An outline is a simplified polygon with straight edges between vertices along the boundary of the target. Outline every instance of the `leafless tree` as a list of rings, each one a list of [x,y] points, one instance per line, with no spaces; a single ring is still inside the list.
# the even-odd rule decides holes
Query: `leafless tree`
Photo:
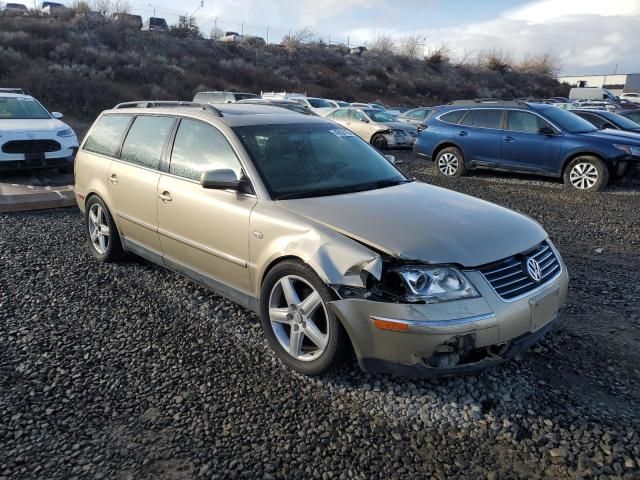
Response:
[[[317,39],[317,34],[309,27],[305,27],[295,31],[285,36],[282,41],[282,45],[290,49],[294,49],[305,43],[311,43],[316,37]]]
[[[74,0],[71,5],[71,9],[78,13],[85,13],[90,12],[91,8],[87,2],[82,0]]]
[[[130,4],[128,0],[113,0],[112,8],[112,12],[115,13],[130,13],[131,9]]]
[[[92,0],[92,10],[96,11],[105,16],[109,14],[112,10],[114,4],[112,0]]]
[[[210,32],[210,38],[213,40],[218,40],[223,37],[225,33],[224,32],[223,30],[217,27],[214,27]]]
[[[396,39],[392,35],[388,34],[378,34],[374,39],[366,43],[367,48],[371,52],[379,54],[390,54],[394,52],[397,44]]]
[[[437,69],[451,61],[451,51],[446,44],[440,44],[439,46],[433,46],[428,48],[425,54],[425,61],[432,67]]]
[[[408,58],[421,58],[424,54],[425,41],[425,37],[421,35],[417,34],[413,34],[404,37],[399,40],[397,47],[397,53],[402,56]]]

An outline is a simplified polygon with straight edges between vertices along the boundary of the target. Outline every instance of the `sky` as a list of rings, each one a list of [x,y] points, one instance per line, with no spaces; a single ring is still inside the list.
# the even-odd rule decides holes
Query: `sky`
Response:
[[[424,38],[427,49],[446,46],[455,58],[472,57],[481,51],[498,50],[519,61],[529,56],[549,53],[559,61],[562,74],[640,73],[640,0],[322,0],[204,0],[202,8],[199,0],[183,0],[180,4],[167,0],[135,0],[129,2],[134,12],[146,17],[151,16],[155,7],[157,16],[165,17],[169,23],[175,22],[180,14],[194,14],[203,33],[207,34],[216,26],[225,31],[235,31],[268,38],[270,42],[279,42],[288,31],[309,27],[325,41],[348,43],[352,45],[364,44],[379,35],[388,34],[398,38],[407,35],[418,35]]]

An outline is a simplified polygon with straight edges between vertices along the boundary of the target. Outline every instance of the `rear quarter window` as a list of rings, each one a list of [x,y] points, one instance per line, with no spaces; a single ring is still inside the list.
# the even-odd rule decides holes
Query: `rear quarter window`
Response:
[[[119,115],[103,115],[96,123],[93,128],[84,145],[83,150],[94,153],[112,157],[116,155],[117,151],[131,119],[131,115]]]

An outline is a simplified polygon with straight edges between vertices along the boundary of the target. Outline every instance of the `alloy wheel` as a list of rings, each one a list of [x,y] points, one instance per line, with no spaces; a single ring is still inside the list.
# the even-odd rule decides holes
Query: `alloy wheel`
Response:
[[[590,163],[583,162],[577,164],[571,169],[570,176],[570,182],[575,188],[582,189],[588,189],[594,186],[598,179],[598,171],[596,167]]]
[[[106,253],[109,246],[110,234],[110,230],[105,210],[104,210],[100,204],[96,203],[90,207],[88,218],[90,238],[94,248],[99,254],[103,255]]]
[[[443,153],[438,160],[438,167],[441,173],[447,176],[452,176],[457,172],[459,165],[459,160],[454,154],[450,153]]]
[[[322,355],[328,346],[329,318],[323,301],[320,295],[309,282],[298,276],[289,275],[281,278],[272,288],[269,299],[269,317],[272,329],[279,343],[286,352],[295,359],[302,361],[313,361]]]

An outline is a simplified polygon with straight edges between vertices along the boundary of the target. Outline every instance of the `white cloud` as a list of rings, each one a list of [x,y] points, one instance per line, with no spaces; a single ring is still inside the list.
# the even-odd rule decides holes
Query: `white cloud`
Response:
[[[430,47],[444,44],[459,58],[481,51],[497,49],[510,55],[516,60],[540,54],[550,53],[558,59],[562,66],[563,73],[608,73],[616,69],[620,72],[630,73],[640,71],[640,35],[637,30],[640,23],[640,0],[611,0],[607,2],[600,0],[542,0],[529,3],[519,8],[510,10],[493,20],[472,23],[446,28],[436,28],[422,30]],[[352,32],[361,38],[373,38],[377,32],[366,29],[357,29]],[[404,33],[399,28],[392,32],[399,37]]]

